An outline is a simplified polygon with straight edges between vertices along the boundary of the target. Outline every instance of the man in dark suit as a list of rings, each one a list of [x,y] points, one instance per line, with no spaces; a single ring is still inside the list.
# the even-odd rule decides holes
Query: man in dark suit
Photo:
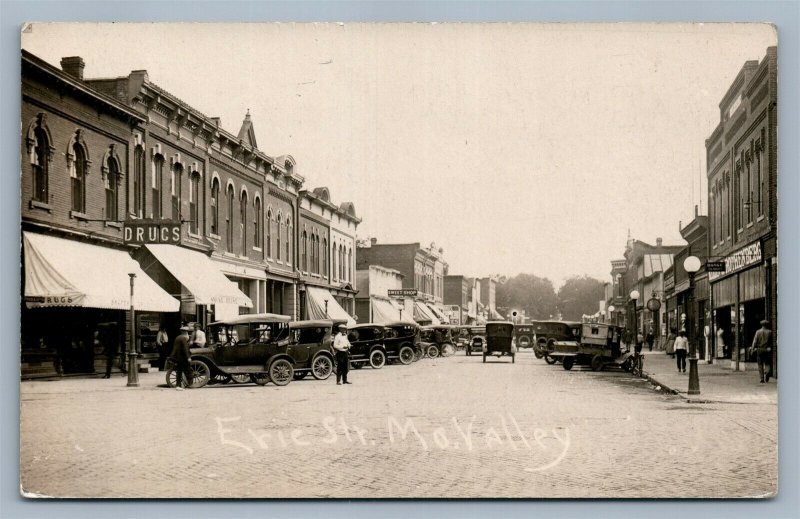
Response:
[[[760,321],[761,327],[755,334],[750,350],[750,355],[755,352],[757,356],[757,360],[761,383],[769,382],[772,372],[772,332],[770,329],[770,324],[768,320]]]
[[[191,387],[193,380],[190,369],[189,358],[190,358],[189,337],[190,327],[183,325],[180,329],[180,335],[175,339],[171,356],[172,359],[175,364],[176,386],[176,390],[183,390],[182,384],[185,384],[187,388]]]

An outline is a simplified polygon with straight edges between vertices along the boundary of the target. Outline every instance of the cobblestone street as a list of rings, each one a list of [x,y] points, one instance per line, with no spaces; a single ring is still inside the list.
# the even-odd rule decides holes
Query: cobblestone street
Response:
[[[212,386],[183,392],[163,388],[163,373],[142,374],[140,388],[126,388],[124,378],[23,382],[21,386],[21,479],[25,493],[67,497],[303,497],[724,497],[769,496],[777,490],[777,406],[773,404],[691,404],[676,396],[656,392],[648,382],[620,371],[593,372],[576,366],[571,372],[548,364],[524,350],[513,364],[504,358],[481,364],[481,357],[458,354],[454,357],[351,372],[352,386],[337,386],[334,381],[298,380],[285,387],[245,385]]]

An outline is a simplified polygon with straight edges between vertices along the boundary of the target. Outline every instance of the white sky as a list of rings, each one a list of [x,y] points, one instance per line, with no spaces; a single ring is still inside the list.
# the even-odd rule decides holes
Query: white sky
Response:
[[[145,68],[151,80],[207,115],[221,117],[223,127],[236,135],[249,107],[260,150],[273,156],[289,153],[298,161],[297,171],[306,177],[306,188],[329,186],[334,202],[352,201],[362,221],[358,234],[384,243],[415,242],[443,247],[452,273],[470,275],[532,273],[550,278],[558,287],[568,276],[587,274],[607,281],[611,260],[622,256],[629,227],[633,237],[652,243],[661,236],[667,244],[682,243],[677,222],[691,220],[695,203],[705,212],[705,140],[719,121],[719,101],[746,60],[761,60],[777,37],[771,26],[748,24],[501,24],[36,24],[22,35],[22,47],[57,66],[61,57],[79,55],[86,61],[85,77],[121,76]]]

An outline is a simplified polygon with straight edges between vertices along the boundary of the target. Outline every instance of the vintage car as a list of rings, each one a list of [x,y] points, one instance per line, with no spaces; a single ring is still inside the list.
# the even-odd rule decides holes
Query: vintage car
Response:
[[[307,320],[303,321],[294,321],[289,324],[290,342],[285,353],[293,360],[293,376],[296,380],[300,380],[310,373],[316,380],[326,380],[333,372],[335,364],[333,348],[333,329],[337,322],[329,320]]]
[[[285,353],[290,343],[289,330],[290,317],[282,315],[266,314],[249,314],[211,323],[208,328],[206,347],[191,349],[190,366],[193,378],[191,387],[202,387],[212,380],[223,383],[252,381],[262,386],[270,381],[278,385],[286,385],[291,381],[293,374],[293,359]],[[169,365],[166,375],[167,384],[173,388],[177,380],[174,366]]]
[[[466,350],[470,343],[472,337],[471,330],[471,326],[454,325],[451,333],[455,342],[455,345],[458,350]]]
[[[516,324],[514,327],[514,337],[518,348],[532,348],[534,344],[533,336],[534,338],[534,327],[530,324]]]
[[[549,356],[549,352],[553,350],[555,342],[561,340],[572,340],[580,336],[580,331],[581,323],[569,321],[534,321],[532,325],[534,333],[534,353],[537,358],[544,358],[548,364],[553,364],[558,360]]]
[[[626,351],[622,351],[620,346],[621,338],[621,327],[605,323],[582,323],[580,336],[572,340],[556,341],[553,350],[550,355],[561,360],[564,370],[570,370],[575,364],[590,365],[593,371],[600,371],[607,365],[613,364],[619,366],[625,366],[632,353]]]
[[[483,361],[485,364],[487,356],[501,356],[510,355],[513,363],[515,362],[516,348],[514,337],[514,323],[506,321],[492,321],[486,323],[486,342],[483,353]]]
[[[400,321],[383,324],[384,329],[383,344],[387,358],[391,360],[399,360],[402,364],[407,365],[421,358],[422,352],[420,341],[420,329],[418,324]]]
[[[467,346],[465,351],[466,355],[470,356],[474,353],[482,354],[486,343],[486,339],[484,335],[473,335],[470,342]]]
[[[386,350],[383,344],[384,332],[385,328],[381,325],[368,323],[354,326],[348,329],[347,333],[348,339],[351,345],[350,352],[350,363],[353,368],[358,369],[362,368],[367,362],[373,369],[380,369],[385,365],[387,358]]]
[[[433,358],[438,357],[447,357],[453,355],[456,349],[451,333],[452,326],[448,325],[430,325],[421,327],[420,332],[420,339],[424,353],[429,357]]]

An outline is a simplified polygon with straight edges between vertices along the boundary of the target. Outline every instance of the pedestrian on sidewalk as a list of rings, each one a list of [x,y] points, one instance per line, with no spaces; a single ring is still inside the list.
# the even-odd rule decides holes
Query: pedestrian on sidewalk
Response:
[[[686,359],[688,347],[688,341],[685,330],[681,330],[674,342],[674,351],[677,358],[677,367],[679,372],[686,372]]]
[[[646,337],[646,341],[648,345],[649,351],[653,352],[653,347],[655,339],[653,328],[651,327],[648,332],[647,336]]]
[[[103,334],[98,336],[99,341],[103,344],[103,351],[106,357],[106,370],[103,378],[107,379],[111,378],[111,372],[117,353],[117,345],[115,340],[107,334]]]
[[[757,356],[757,360],[760,379],[760,383],[768,383],[772,373],[772,333],[770,329],[770,324],[768,320],[760,321],[761,327],[756,333],[752,344],[748,353],[751,355],[755,352]]]
[[[206,346],[206,336],[205,332],[201,329],[200,323],[194,323],[194,331],[191,343],[193,348],[202,348]]]
[[[671,328],[667,340],[666,349],[666,353],[671,356],[671,358],[675,359],[675,353],[674,346],[676,338],[676,330],[673,328]]]
[[[175,364],[176,384],[176,390],[183,390],[182,384],[185,376],[185,384],[188,389],[192,385],[193,379],[190,370],[189,357],[190,359],[189,340],[189,333],[192,329],[188,326],[182,326],[180,329],[180,334],[174,341],[171,357]]]
[[[159,371],[164,371],[166,362],[166,358],[168,357],[168,344],[169,338],[165,328],[164,324],[162,323],[156,336],[156,341],[157,347],[159,354],[159,359],[158,363]]]
[[[337,370],[336,375],[337,385],[346,384],[352,384],[347,380],[349,368],[349,350],[351,345],[347,337],[347,330],[345,324],[340,324],[338,327],[338,332],[334,338],[333,346],[336,354]]]
[[[636,337],[635,352],[636,354],[640,354],[642,350],[644,342],[644,337],[641,332],[636,331]]]

